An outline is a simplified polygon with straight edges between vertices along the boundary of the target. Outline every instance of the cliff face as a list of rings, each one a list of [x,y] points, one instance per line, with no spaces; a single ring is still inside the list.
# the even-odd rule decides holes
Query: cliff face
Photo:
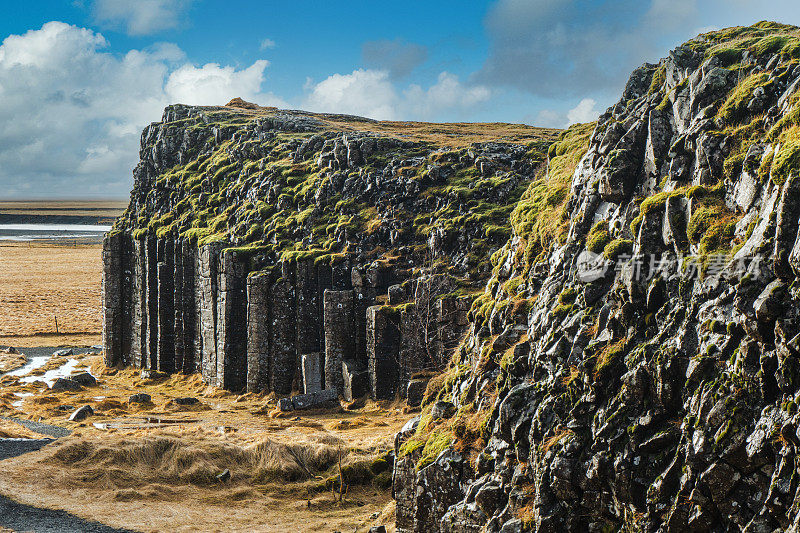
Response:
[[[511,216],[513,236],[493,258],[493,276],[471,310],[468,336],[456,352],[448,374],[430,384],[422,415],[397,436],[394,484],[399,531],[498,531],[727,530],[768,531],[800,528],[798,397],[800,386],[800,240],[797,227],[800,220],[800,31],[793,27],[764,23],[706,34],[672,51],[667,59],[634,71],[619,102],[600,117],[586,144],[575,129],[550,148],[548,174],[532,183]],[[564,204],[547,200],[547,192],[574,157],[580,161],[569,175]]]
[[[234,100],[228,106],[202,108],[177,105],[166,108],[162,121],[144,130],[130,205],[106,239],[104,251],[105,349],[107,364],[123,364],[169,372],[200,372],[207,383],[234,390],[271,391],[284,396],[298,391],[310,395],[281,405],[290,410],[341,394],[349,399],[367,393],[379,399],[405,395],[407,382],[415,372],[440,367],[462,335],[471,299],[490,276],[488,257],[509,238],[508,216],[543,162],[557,131],[503,124],[453,125],[377,122],[357,117],[274,110]]]

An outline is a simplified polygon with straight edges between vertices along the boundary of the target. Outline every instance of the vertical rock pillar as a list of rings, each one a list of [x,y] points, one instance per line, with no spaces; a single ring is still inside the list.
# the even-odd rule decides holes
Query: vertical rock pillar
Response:
[[[217,358],[216,385],[224,389],[237,391],[245,388],[247,375],[247,351],[246,334],[247,330],[246,289],[246,275],[244,267],[234,250],[228,249],[221,252],[217,304]]]
[[[341,291],[325,290],[324,295],[323,312],[324,316],[325,346],[325,388],[334,390],[341,394],[343,388],[342,363],[343,359],[352,359],[354,355],[354,299],[352,290]]]
[[[182,240],[174,242],[173,293],[173,316],[172,314],[174,337],[174,360],[173,371],[178,372],[183,371],[186,345],[184,322],[184,253]]]
[[[218,256],[222,245],[218,243],[204,245],[200,250],[198,261],[197,300],[199,304],[200,335],[202,339],[201,364],[201,371],[204,382],[211,384],[216,384],[217,360],[217,336],[216,332],[217,322],[216,316],[217,312],[217,284]]]
[[[280,395],[286,395],[291,393],[297,365],[296,342],[296,318],[295,299],[292,268],[290,264],[282,263],[283,275],[273,283],[270,295],[270,389]]]
[[[157,283],[157,358],[156,369],[162,372],[171,373],[175,368],[175,345],[174,328],[175,324],[174,305],[174,258],[175,242],[171,240],[161,240],[158,244]]]
[[[103,299],[103,336],[104,358],[106,366],[112,366],[123,362],[122,344],[123,314],[124,299],[123,294],[123,241],[121,233],[109,233],[104,237],[102,254],[103,264],[102,289]]]
[[[149,369],[157,369],[158,339],[158,304],[157,241],[155,237],[148,236],[145,242],[146,281],[145,296],[147,323],[145,332],[146,356],[143,358],[142,367]]]
[[[262,272],[247,277],[247,392],[256,392],[269,390],[270,366],[270,312],[270,277],[268,273]]]
[[[297,261],[295,269],[296,301],[296,323],[297,379],[298,383],[303,383],[303,377],[301,355],[320,352],[322,348],[322,334],[321,313],[322,303],[320,297],[318,274],[316,266],[313,259],[309,260]]]
[[[147,291],[146,241],[140,238],[133,238],[132,262],[131,299],[132,310],[131,315],[132,325],[130,361],[132,365],[138,368],[142,368],[147,356],[147,305],[146,301]]]
[[[371,306],[367,311],[367,350],[369,358],[369,372],[372,397],[379,400],[388,399],[394,399],[398,389],[399,365],[400,333],[396,310],[390,306]]]

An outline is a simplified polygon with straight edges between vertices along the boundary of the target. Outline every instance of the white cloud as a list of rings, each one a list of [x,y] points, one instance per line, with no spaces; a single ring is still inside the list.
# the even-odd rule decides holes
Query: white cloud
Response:
[[[561,128],[564,126],[565,119],[563,114],[553,110],[545,109],[539,112],[534,120],[533,125],[540,127]]]
[[[577,123],[582,123],[591,122],[597,119],[600,113],[596,108],[597,103],[594,99],[586,98],[580,101],[577,106],[571,109],[567,113],[567,125],[571,125]]]
[[[276,42],[273,40],[269,38],[264,38],[260,43],[260,50],[264,51],[264,50],[273,48],[276,46]]]
[[[492,94],[485,86],[467,86],[461,83],[457,76],[446,72],[441,72],[435,84],[427,88],[413,84],[400,91],[391,81],[389,72],[385,70],[358,69],[349,74],[333,74],[321,82],[310,85],[305,104],[307,108],[314,111],[353,114],[384,120],[431,120],[448,113],[464,111],[488,100]]]
[[[308,108],[315,111],[354,114],[379,119],[392,119],[397,118],[397,109],[399,98],[391,82],[387,71],[382,71],[359,69],[349,74],[334,74],[312,87],[311,91],[306,100]]]
[[[178,102],[193,105],[206,105],[210,103],[223,104],[233,96],[239,96],[246,100],[254,100],[263,105],[274,105],[286,107],[286,103],[271,93],[261,93],[260,88],[264,80],[264,71],[270,63],[265,60],[257,60],[249,68],[238,70],[231,66],[222,66],[212,63],[199,67],[187,64],[182,66],[171,73],[165,87],[166,93],[171,102]]]
[[[212,64],[197,66],[186,64],[183,52],[175,45],[161,44],[142,51],[132,50],[120,57],[103,51],[107,40],[99,33],[58,22],[48,22],[41,29],[7,37],[0,46],[0,186],[4,196],[36,195],[124,195],[131,187],[131,171],[138,159],[138,142],[142,128],[148,123],[159,119],[164,106],[170,103],[221,105],[236,95],[261,104],[285,104],[273,95],[259,91],[268,62],[258,61],[243,70]]]
[[[155,33],[178,26],[181,21],[181,17],[190,4],[192,0],[95,0],[93,4],[93,16],[98,23],[108,25],[112,27],[123,27],[129,35],[146,35]]]

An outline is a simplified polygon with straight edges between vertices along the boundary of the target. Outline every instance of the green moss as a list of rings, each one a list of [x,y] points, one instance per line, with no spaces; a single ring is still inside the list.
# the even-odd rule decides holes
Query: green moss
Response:
[[[690,243],[697,245],[701,255],[730,251],[733,243],[735,226],[741,215],[733,212],[727,208],[724,197],[724,188],[718,187],[708,193],[696,202],[697,204],[687,225],[687,236]]]
[[[589,233],[587,237],[586,247],[588,251],[597,254],[602,253],[606,246],[611,241],[611,237],[607,220],[602,220],[595,224]]]
[[[789,37],[784,35],[769,35],[762,38],[755,43],[753,50],[757,55],[772,54],[779,52],[789,43]]]
[[[558,300],[558,304],[570,304],[574,303],[577,297],[577,291],[573,288],[564,289],[559,295]]]
[[[759,181],[762,183],[766,183],[770,177],[771,169],[774,158],[774,150],[770,149],[767,154],[763,157],[758,170]]]
[[[750,76],[741,81],[729,94],[727,99],[719,110],[717,114],[725,123],[730,124],[739,122],[748,114],[747,105],[751,98],[756,88],[766,86],[772,83],[772,79],[770,73],[762,72]]]
[[[625,239],[615,239],[607,244],[603,252],[604,257],[609,260],[615,260],[622,255],[631,255],[633,248],[633,241]]]
[[[434,430],[429,436],[423,447],[422,454],[416,466],[419,471],[435,461],[439,454],[451,446],[453,440],[453,436],[450,432],[443,430]]]
[[[666,65],[660,65],[655,71],[652,76],[650,85],[648,89],[648,95],[650,95],[659,92],[662,88],[666,81]]]
[[[772,179],[776,184],[781,185],[785,182],[791,172],[800,170],[800,127],[792,127],[783,133],[780,138],[774,154],[770,169]]]
[[[740,61],[743,53],[743,49],[731,47],[724,45],[717,45],[709,50],[706,57],[715,57],[719,58],[723,66],[730,66]]]
[[[589,139],[595,123],[573,125],[549,148],[549,171],[537,175],[527,188],[511,214],[511,222],[514,233],[523,239],[525,244],[524,263],[525,273],[530,268],[536,256],[549,249],[550,245],[563,237],[568,222],[565,210],[565,205],[568,199],[572,173],[588,148]]]
[[[569,304],[559,303],[551,312],[552,317],[557,320],[562,320],[568,316],[572,311],[575,305]]]

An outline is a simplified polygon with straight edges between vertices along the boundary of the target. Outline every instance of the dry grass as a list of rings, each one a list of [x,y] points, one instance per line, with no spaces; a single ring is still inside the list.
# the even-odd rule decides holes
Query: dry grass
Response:
[[[497,123],[448,123],[444,124],[413,122],[387,121],[374,122],[368,121],[364,122],[328,117],[328,121],[338,128],[356,131],[368,131],[414,141],[434,143],[434,145],[453,148],[467,147],[474,143],[493,142],[504,142],[522,144],[540,140],[554,140],[560,130],[535,127],[521,124]]]
[[[294,111],[296,113],[314,117],[323,123],[323,128],[338,131],[349,131],[370,132],[413,141],[428,142],[441,147],[456,148],[469,147],[472,143],[493,142],[502,142],[524,144],[534,141],[554,140],[561,130],[535,127],[522,124],[498,123],[430,123],[407,121],[377,121],[354,116]],[[245,109],[237,107],[216,107],[229,112],[233,111],[244,116],[256,117],[274,114],[277,110],[272,107],[259,107],[252,109]]]
[[[100,357],[89,355],[75,357],[99,379],[99,385],[76,392],[52,392],[40,383],[22,385],[16,378],[6,377],[1,380],[0,413],[43,421],[74,429],[73,435],[39,451],[3,462],[0,492],[23,503],[61,509],[114,526],[146,531],[355,531],[364,531],[379,523],[391,523],[390,492],[373,485],[366,469],[373,459],[392,447],[394,435],[411,415],[404,414],[400,405],[367,401],[361,408],[310,411],[280,415],[275,411],[276,399],[264,394],[236,394],[203,385],[198,375],[169,377],[158,380],[143,380],[137,370],[105,368]],[[336,477],[340,447],[349,487],[343,504],[335,503],[331,479]],[[83,423],[67,422],[71,409],[85,404],[92,405],[97,414]],[[198,397],[200,406],[179,409],[171,400],[183,396]],[[127,404],[127,398],[136,391],[152,395],[151,404]],[[10,406],[15,392],[32,393],[17,410]],[[218,482],[216,476],[226,468],[232,473],[230,482]],[[147,417],[164,423],[142,428]],[[377,520],[369,519],[375,513],[381,514]]]
[[[88,345],[100,343],[101,335],[100,291],[102,270],[100,245],[68,247],[44,244],[0,244],[0,343],[16,346],[41,346],[67,344]],[[58,317],[59,335],[55,334],[55,317]]]
[[[0,439],[5,438],[41,438],[41,435],[35,433],[20,425],[13,422],[0,419]]]
[[[116,218],[127,208],[127,201],[49,201],[45,202],[37,201],[0,201],[0,213],[18,215],[43,215],[54,216],[59,215],[82,216],[90,216]]]
[[[25,364],[26,360],[25,355],[18,353],[5,353],[0,350],[0,373],[8,372],[19,368]]]

